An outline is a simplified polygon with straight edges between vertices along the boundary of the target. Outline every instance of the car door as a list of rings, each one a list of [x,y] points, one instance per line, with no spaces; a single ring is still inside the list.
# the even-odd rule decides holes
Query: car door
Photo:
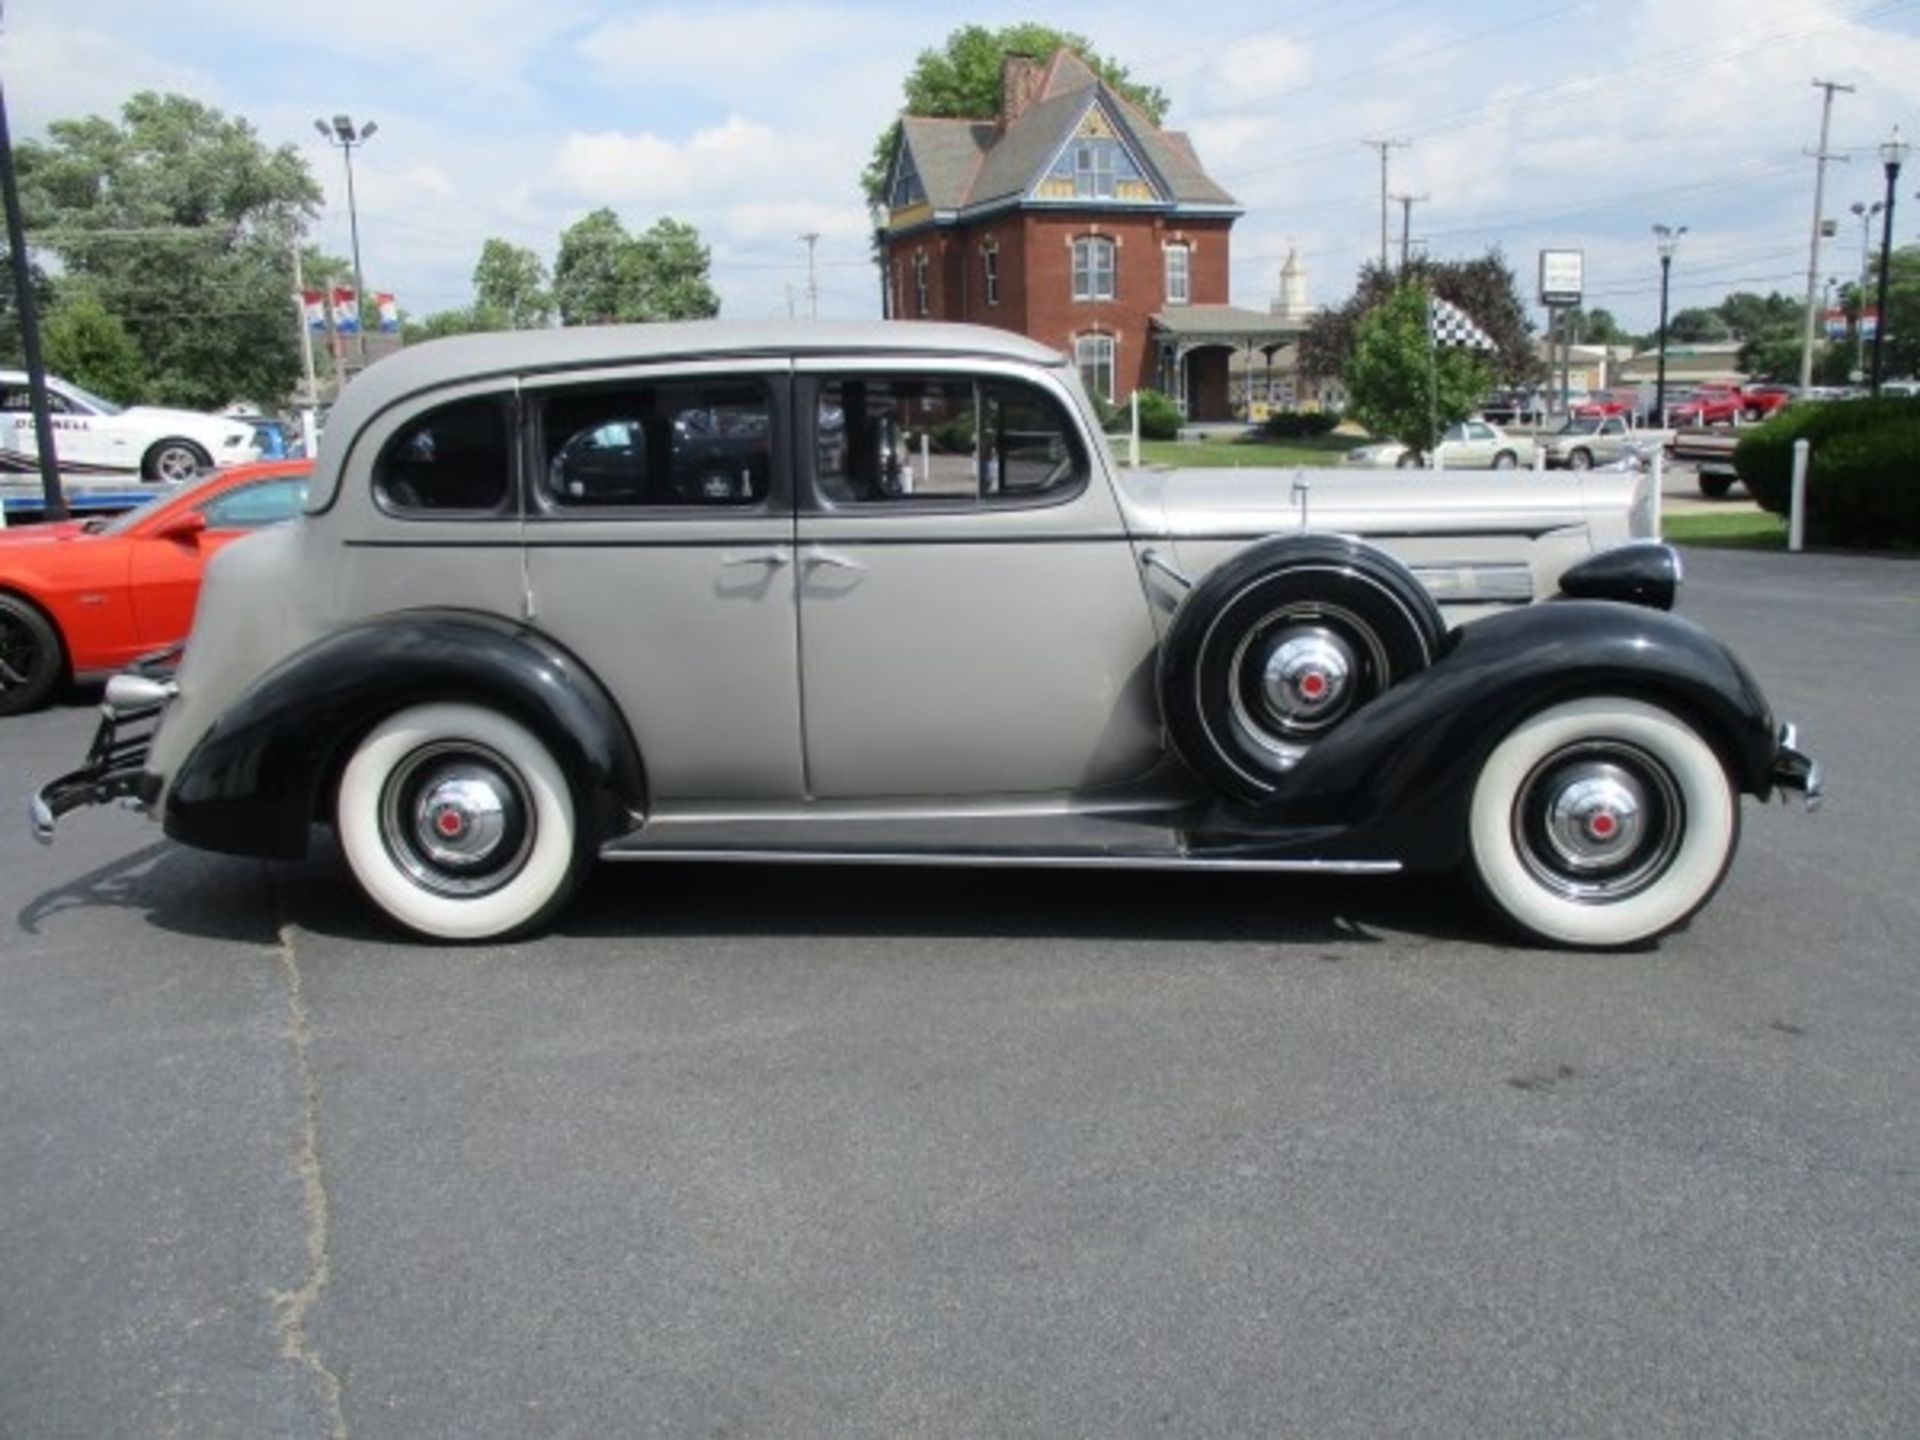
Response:
[[[1626,453],[1629,436],[1628,424],[1624,418],[1614,415],[1603,421],[1596,438],[1596,458],[1606,464],[1619,459]]]
[[[1058,376],[990,362],[844,363],[801,361],[796,390],[812,484],[804,488],[797,529],[802,692],[808,793],[820,799],[1064,794],[1119,783],[1149,770],[1161,752],[1152,683],[1155,635],[1147,598],[1097,443],[1079,424],[1070,391]]]
[[[273,477],[229,489],[189,509],[171,506],[166,520],[199,514],[206,528],[165,534],[170,527],[162,518],[129,537],[131,552],[128,569],[130,605],[138,642],[135,653],[174,643],[189,633],[205,565],[218,550],[256,529],[293,519],[303,507],[307,489],[306,475]]]
[[[794,802],[803,796],[791,467],[784,443],[791,381],[784,361],[752,365],[704,363],[528,378],[523,382],[527,482],[523,525],[528,605],[536,625],[578,655],[610,690],[636,736],[653,802]]]

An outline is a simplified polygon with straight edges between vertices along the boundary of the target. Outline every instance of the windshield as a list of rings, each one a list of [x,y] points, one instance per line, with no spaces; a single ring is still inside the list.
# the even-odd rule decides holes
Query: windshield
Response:
[[[1569,419],[1557,433],[1568,435],[1592,435],[1598,432],[1601,422],[1599,418],[1590,418],[1580,419]]]
[[[100,414],[110,416],[122,414],[125,408],[94,394],[70,382],[65,382],[64,387],[70,398]]]

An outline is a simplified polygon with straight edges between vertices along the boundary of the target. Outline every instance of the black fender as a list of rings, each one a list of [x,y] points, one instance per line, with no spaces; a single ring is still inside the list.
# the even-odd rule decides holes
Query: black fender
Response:
[[[484,705],[518,720],[546,742],[573,785],[584,839],[600,842],[631,828],[631,814],[645,807],[644,773],[636,744],[610,694],[573,654],[526,626],[475,611],[405,611],[371,619],[328,635],[284,660],[256,680],[220,717],[193,749],[167,787],[163,819],[169,836],[200,849],[275,858],[299,858],[306,853],[309,831],[332,781],[361,737],[384,717],[416,703],[458,701]]]
[[[1697,625],[1668,613],[1616,602],[1565,600],[1497,614],[1456,628],[1437,662],[1374,699],[1306,753],[1270,798],[1255,805],[1218,804],[1193,837],[1204,846],[1282,854],[1297,849],[1325,859],[1397,859],[1409,870],[1445,870],[1466,860],[1467,814],[1474,782],[1489,752],[1526,716],[1583,695],[1617,695],[1664,705],[1690,720],[1720,755],[1738,789],[1764,798],[1772,789],[1780,736],[1759,685],[1732,653]]]

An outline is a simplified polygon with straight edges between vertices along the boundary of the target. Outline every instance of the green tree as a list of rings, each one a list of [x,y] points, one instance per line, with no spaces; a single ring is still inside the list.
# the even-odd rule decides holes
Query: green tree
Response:
[[[1062,48],[1071,50],[1104,80],[1158,126],[1165,115],[1169,101],[1156,87],[1132,80],[1126,68],[1100,55],[1086,37],[1039,23],[1019,23],[992,29],[972,24],[950,32],[941,48],[923,50],[903,83],[903,112],[914,116],[992,118],[999,112],[1001,62],[1006,55],[1023,55],[1045,60]],[[869,163],[861,175],[861,190],[870,204],[884,199],[887,176],[900,135],[899,121],[894,120],[877,136]]]
[[[1733,332],[1727,323],[1716,310],[1696,307],[1681,310],[1671,315],[1668,327],[1669,343],[1689,344],[1720,342],[1733,338]]]
[[[78,287],[67,287],[74,292],[63,297],[45,318],[42,337],[48,369],[106,398],[125,403],[137,402],[146,388],[145,366],[139,347],[124,325],[92,294]]]
[[[1300,367],[1312,378],[1331,378],[1345,374],[1354,356],[1360,323],[1384,301],[1410,283],[1424,287],[1463,310],[1495,341],[1492,369],[1499,384],[1528,385],[1544,377],[1545,369],[1534,348],[1532,331],[1515,277],[1498,248],[1477,259],[1461,261],[1413,260],[1404,272],[1384,269],[1372,261],[1363,266],[1352,296],[1340,308],[1321,312],[1310,323],[1299,344]]]
[[[1895,250],[1890,257],[1886,313],[1880,319],[1885,328],[1882,343],[1882,378],[1903,378],[1920,376],[1920,246],[1909,245]],[[1879,264],[1876,256],[1868,293],[1870,306],[1877,303]],[[1871,346],[1869,342],[1868,369],[1871,365]]]
[[[473,306],[433,312],[417,320],[410,316],[402,317],[402,336],[405,343],[411,344],[444,337],[507,328],[503,325],[486,323],[490,317],[483,317]]]
[[[1774,292],[1764,297],[1752,292],[1736,292],[1725,297],[1715,309],[1733,338],[1748,341],[1782,332],[1797,332],[1803,319],[1802,302]]]
[[[554,271],[553,293],[563,325],[705,318],[718,314],[720,302],[709,281],[710,254],[693,225],[663,217],[639,237],[631,236],[611,209],[593,211],[562,234]]]
[[[491,329],[521,329],[546,327],[552,320],[553,302],[544,265],[533,250],[513,245],[504,239],[492,237],[486,240],[473,274],[476,316],[499,322],[484,326]]]
[[[1353,353],[1344,374],[1349,400],[1347,413],[1377,437],[1395,439],[1424,456],[1432,450],[1440,430],[1467,417],[1492,383],[1491,370],[1469,350],[1450,347],[1433,350],[1428,337],[1429,290],[1420,283],[1408,283],[1397,288],[1363,317],[1356,328]]]
[[[301,156],[290,145],[269,150],[246,122],[183,96],[141,92],[124,103],[118,122],[97,116],[51,123],[46,142],[22,142],[15,156],[33,243],[57,256],[63,276],[82,283],[121,324],[145,359],[144,399],[210,408],[238,399],[275,400],[292,389],[299,371],[297,339],[289,302],[288,241],[315,212],[321,195]]]
[[[1633,337],[1619,323],[1609,310],[1602,308],[1586,310],[1575,306],[1571,313],[1575,343],[1595,345],[1628,345],[1633,343]]]

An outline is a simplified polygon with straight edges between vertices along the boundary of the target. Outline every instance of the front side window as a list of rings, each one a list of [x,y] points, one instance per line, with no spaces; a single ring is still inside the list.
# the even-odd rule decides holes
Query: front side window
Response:
[[[505,396],[486,396],[452,402],[429,411],[404,426],[385,446],[375,467],[375,492],[389,508],[406,513],[491,513],[506,509],[511,489],[512,459],[511,411]]]
[[[304,506],[308,483],[307,476],[296,476],[240,487],[221,496],[206,505],[203,510],[209,530],[253,529],[289,520],[298,515]]]
[[[764,501],[770,488],[772,420],[767,388],[758,381],[724,380],[610,386],[548,395],[541,406],[541,498],[550,509],[747,506]]]
[[[1095,334],[1078,337],[1075,342],[1075,359],[1084,387],[1091,393],[1112,403],[1115,395],[1115,342],[1112,336]]]
[[[1175,244],[1165,249],[1165,287],[1167,303],[1184,305],[1190,303],[1190,268],[1191,250],[1186,244]]]
[[[826,381],[816,401],[817,475],[822,493],[835,504],[868,505],[996,503],[1063,497],[1078,490],[1089,473],[1085,452],[1064,409],[1042,390],[1025,384],[960,377],[877,376]]]
[[[1073,241],[1073,292],[1075,300],[1112,300],[1115,296],[1115,244],[1113,240],[1100,236],[1085,236]]]

